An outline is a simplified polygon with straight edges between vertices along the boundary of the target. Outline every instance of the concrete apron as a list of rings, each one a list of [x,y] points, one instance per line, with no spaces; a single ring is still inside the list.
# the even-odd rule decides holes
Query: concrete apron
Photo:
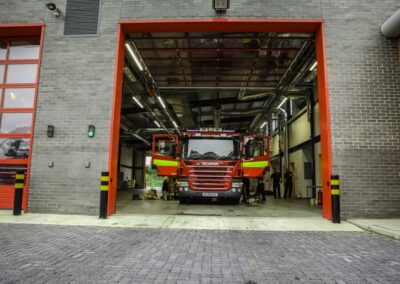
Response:
[[[338,231],[363,231],[362,229],[347,222],[343,222],[340,224],[334,224],[327,220],[320,217],[303,217],[299,218],[293,217],[237,217],[191,216],[155,215],[146,215],[142,214],[128,215],[120,215],[118,214],[111,216],[107,219],[100,219],[96,216],[76,215],[44,214],[36,214],[30,213],[19,216],[13,216],[11,211],[0,211],[0,223],[21,224],[67,225],[78,226],[92,226],[113,227],[136,228],[144,228],[187,229],[212,230],[234,230],[269,231],[319,231],[323,232]]]

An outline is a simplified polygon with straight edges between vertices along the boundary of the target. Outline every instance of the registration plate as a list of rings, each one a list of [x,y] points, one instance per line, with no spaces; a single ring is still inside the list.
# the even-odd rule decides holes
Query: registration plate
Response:
[[[203,192],[202,195],[204,197],[218,197],[218,193],[207,192]]]

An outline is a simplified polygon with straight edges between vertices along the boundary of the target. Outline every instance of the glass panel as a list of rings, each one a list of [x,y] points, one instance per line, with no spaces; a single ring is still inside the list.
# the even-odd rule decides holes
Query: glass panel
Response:
[[[35,89],[33,88],[20,88],[16,89],[6,89],[5,92],[3,107],[6,108],[32,108],[34,103],[34,99]]]
[[[3,83],[4,75],[4,65],[0,65],[0,84]]]
[[[16,41],[11,43],[9,55],[9,59],[38,59],[39,57],[39,49],[40,51],[39,41]]]
[[[6,54],[7,46],[6,42],[4,42],[0,41],[0,60],[4,60],[6,58]]]
[[[29,155],[29,151],[30,139],[12,138],[1,138],[0,141],[0,159],[27,159]]]
[[[36,83],[37,64],[17,64],[15,65],[8,65],[7,72],[6,84],[7,83]]]
[[[32,114],[30,113],[3,113],[2,116],[0,127],[0,132],[3,133],[30,133],[31,128]]]
[[[9,165],[3,164],[1,165],[0,166],[0,185],[14,185],[15,183],[15,175],[17,170],[25,170],[25,175],[26,173],[27,166],[25,165]]]

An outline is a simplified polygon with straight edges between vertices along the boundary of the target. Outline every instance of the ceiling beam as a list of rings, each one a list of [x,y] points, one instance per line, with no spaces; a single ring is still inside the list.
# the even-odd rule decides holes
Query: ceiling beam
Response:
[[[260,101],[264,101],[265,99],[265,97],[258,98],[244,101],[240,101],[236,98],[238,97],[231,97],[227,98],[213,99],[206,100],[202,100],[194,102],[190,102],[190,106],[193,108],[202,107],[213,106],[217,103],[222,105],[223,104],[243,103],[254,102]]]

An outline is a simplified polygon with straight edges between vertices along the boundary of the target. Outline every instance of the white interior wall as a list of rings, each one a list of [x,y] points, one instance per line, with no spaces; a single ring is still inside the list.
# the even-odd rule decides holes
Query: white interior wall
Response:
[[[279,154],[279,135],[276,135],[272,137],[270,141],[270,156],[273,157]]]
[[[311,160],[309,156],[309,153],[305,153],[308,152],[301,149],[299,150],[294,152],[289,155],[290,157],[290,162],[295,164],[295,169],[292,169],[294,174],[294,185],[295,183],[294,189],[293,196],[295,196],[299,193],[300,193],[302,198],[307,196],[307,188],[305,187],[312,185],[312,180],[310,179],[304,179],[304,162],[310,162]]]
[[[124,173],[124,180],[128,180],[132,179],[132,169],[133,163],[132,159],[133,155],[133,149],[122,145],[121,147],[120,162],[120,171]],[[129,167],[124,167],[127,166]]]
[[[292,123],[289,126],[289,148],[293,147],[302,143],[310,139],[311,134],[310,133],[310,125],[307,119],[307,115],[305,112],[303,115],[298,118]]]

